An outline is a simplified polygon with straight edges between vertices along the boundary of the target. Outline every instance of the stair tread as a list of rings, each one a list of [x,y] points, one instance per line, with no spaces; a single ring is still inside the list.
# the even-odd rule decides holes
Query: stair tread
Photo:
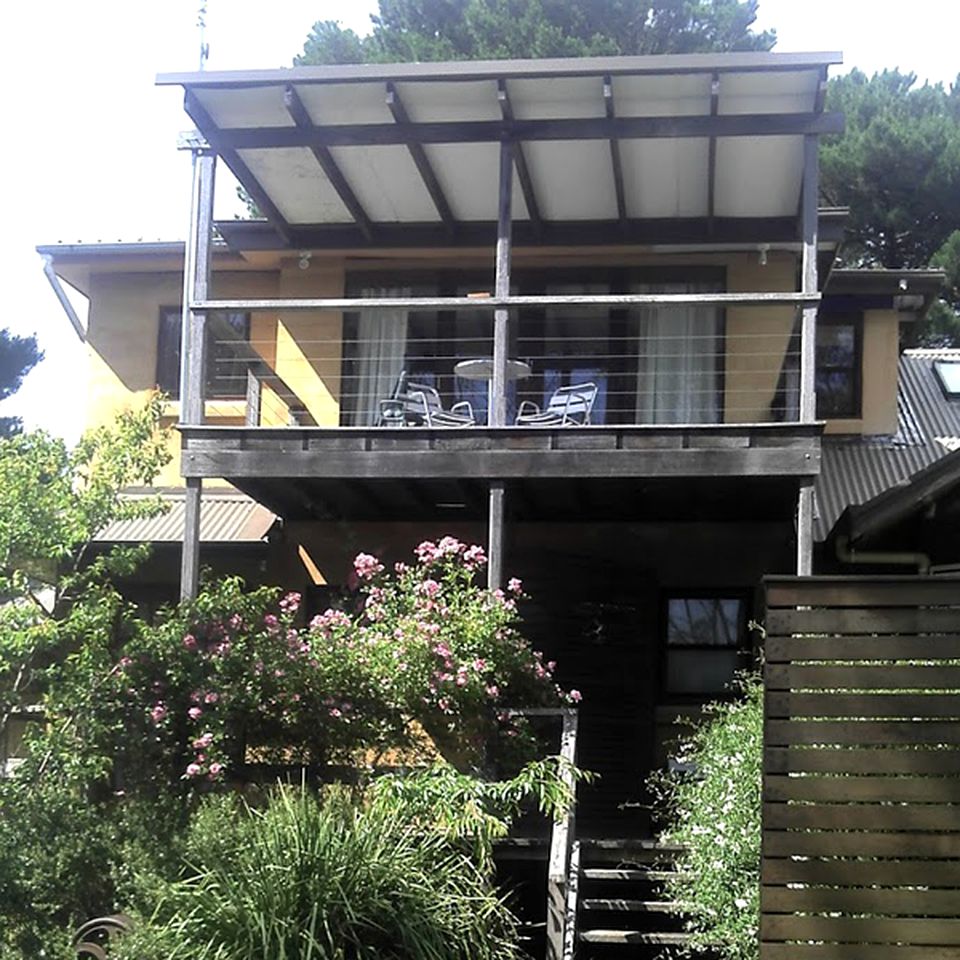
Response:
[[[580,931],[579,936],[580,941],[591,943],[683,945],[690,941],[690,934],[679,932],[645,932],[630,930],[592,929]]]
[[[678,914],[681,909],[681,904],[675,901],[611,898],[584,898],[581,902],[583,908],[589,910],[602,910]]]
[[[651,839],[629,838],[581,838],[581,847],[588,848],[609,850],[614,849],[656,851],[678,853],[686,850],[683,844],[669,843]]]
[[[639,868],[599,868],[592,867],[582,869],[581,874],[584,879],[589,880],[615,881],[619,880],[626,881],[663,881],[675,878],[680,875],[675,871],[654,870]]]

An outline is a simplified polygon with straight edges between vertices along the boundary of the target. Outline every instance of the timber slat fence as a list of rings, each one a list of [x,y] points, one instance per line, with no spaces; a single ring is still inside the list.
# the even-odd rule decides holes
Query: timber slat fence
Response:
[[[765,705],[761,914],[761,960],[955,960],[960,957],[960,578],[881,577],[877,578],[771,578],[766,581]]]

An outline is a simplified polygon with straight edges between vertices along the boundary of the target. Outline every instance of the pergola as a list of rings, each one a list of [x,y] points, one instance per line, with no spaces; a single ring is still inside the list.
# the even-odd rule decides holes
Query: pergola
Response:
[[[333,66],[267,71],[160,75],[157,83],[184,87],[185,108],[199,131],[187,144],[194,153],[193,217],[185,270],[181,428],[186,432],[203,424],[204,329],[208,312],[220,310],[354,310],[360,301],[348,299],[216,300],[208,297],[215,157],[220,156],[254,199],[266,220],[217,224],[226,241],[244,249],[379,251],[407,248],[493,247],[496,271],[493,296],[480,302],[494,314],[491,427],[506,427],[506,364],[510,312],[521,305],[670,303],[791,304],[802,314],[799,422],[814,422],[814,325],[818,300],[818,136],[842,131],[842,117],[824,111],[826,72],[840,55],[742,53],[563,60]],[[801,283],[795,292],[769,293],[517,297],[509,295],[512,246],[639,246],[651,250],[755,249],[780,245],[802,251]],[[187,517],[182,578],[185,597],[196,590],[201,477],[187,475]],[[500,581],[505,487],[502,478],[489,483],[490,583]],[[363,309],[477,309],[478,300],[465,298],[363,300]],[[798,570],[809,573],[812,511],[810,489],[802,488],[799,502]]]

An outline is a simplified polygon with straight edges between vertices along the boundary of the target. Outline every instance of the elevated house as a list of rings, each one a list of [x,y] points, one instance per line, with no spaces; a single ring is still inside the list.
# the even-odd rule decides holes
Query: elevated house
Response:
[[[195,592],[209,491],[225,481],[279,518],[268,577],[303,589],[316,607],[348,576],[350,557],[360,549],[401,560],[419,541],[449,533],[486,545],[491,587],[518,575],[531,597],[524,609],[529,635],[558,665],[558,681],[582,691],[578,762],[603,776],[581,796],[580,835],[637,838],[649,833],[643,781],[666,758],[675,718],[722,694],[735,671],[753,660],[750,630],[761,575],[812,572],[815,530],[846,505],[812,493],[829,443],[897,434],[898,325],[923,312],[941,282],[935,273],[830,274],[842,233],[843,211],[818,209],[818,138],[842,130],[842,117],[823,110],[827,72],[839,55],[740,53],[630,58],[316,67],[269,71],[164,75],[158,83],[181,88],[195,131],[183,143],[194,155],[192,225],[187,244],[43,247],[53,272],[89,295],[92,420],[158,385],[167,391],[178,434],[183,496],[182,596]],[[262,217],[214,223],[212,202],[217,161],[235,173]]]

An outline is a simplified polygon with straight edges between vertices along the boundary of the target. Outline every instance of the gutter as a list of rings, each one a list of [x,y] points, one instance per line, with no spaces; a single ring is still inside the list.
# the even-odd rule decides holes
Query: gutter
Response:
[[[918,575],[929,575],[931,564],[929,556],[923,553],[884,551],[870,551],[856,550],[849,547],[849,536],[839,536],[835,542],[835,551],[837,559],[842,563],[849,564],[889,565],[904,566],[916,566]]]
[[[49,255],[43,255],[43,271],[79,339],[82,343],[86,343],[86,332],[80,319],[68,297],[58,276],[53,268],[52,259]]]

